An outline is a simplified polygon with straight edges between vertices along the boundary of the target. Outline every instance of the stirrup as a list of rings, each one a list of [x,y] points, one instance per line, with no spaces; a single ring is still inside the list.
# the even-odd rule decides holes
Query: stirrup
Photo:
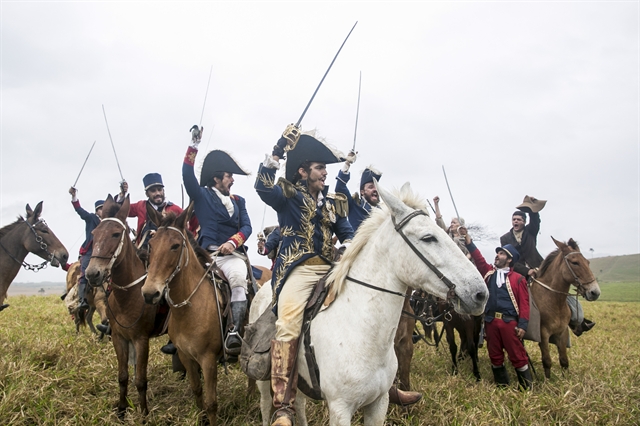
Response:
[[[287,406],[282,406],[282,407],[275,410],[271,417],[270,424],[272,424],[280,417],[286,416],[287,417],[291,420],[292,426],[295,426],[296,422],[295,420],[296,416],[295,415],[295,411]]]
[[[237,337],[240,343],[240,347],[238,349],[237,347],[238,353],[238,355],[244,342],[238,331],[233,330],[228,332],[223,344],[224,344],[224,349],[226,353],[231,355],[234,356],[238,356],[235,354],[236,348],[231,348],[228,346],[228,342],[230,337],[235,336]]]

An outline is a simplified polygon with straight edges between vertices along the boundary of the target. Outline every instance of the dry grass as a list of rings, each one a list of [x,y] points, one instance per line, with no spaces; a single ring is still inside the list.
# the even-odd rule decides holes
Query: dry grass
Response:
[[[386,424],[403,425],[491,425],[499,424],[522,425],[579,425],[640,424],[640,304],[597,302],[584,305],[587,316],[599,323],[594,330],[574,340],[569,354],[571,366],[564,378],[560,373],[555,352],[552,379],[547,382],[536,381],[533,392],[521,393],[514,388],[501,391],[493,387],[486,349],[481,350],[480,361],[483,381],[477,384],[472,377],[470,362],[461,362],[461,374],[452,378],[447,347],[441,347],[437,352],[423,343],[417,344],[413,367],[412,386],[424,393],[424,399],[407,413],[397,408],[390,409]],[[77,336],[61,301],[55,297],[21,297],[10,298],[11,307],[0,314],[0,421],[4,424],[29,425],[142,424],[143,419],[134,408],[128,411],[124,422],[119,422],[113,411],[118,392],[115,355],[111,343],[98,342],[86,331]],[[148,395],[151,412],[147,420],[148,425],[196,424],[199,415],[186,382],[170,371],[170,359],[160,353],[159,348],[167,339],[153,340],[151,352]],[[219,369],[219,425],[260,425],[258,396],[246,397],[246,378],[234,365],[227,376]],[[308,408],[310,425],[328,424],[327,411],[322,403],[309,403]],[[542,372],[539,348],[528,342],[528,350],[541,378]],[[137,393],[131,384],[130,399],[132,407],[137,406]],[[362,424],[361,416],[357,416],[353,423]]]

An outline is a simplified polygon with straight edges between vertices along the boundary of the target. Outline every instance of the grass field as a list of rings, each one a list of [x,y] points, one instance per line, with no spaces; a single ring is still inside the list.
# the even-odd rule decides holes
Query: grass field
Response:
[[[640,302],[640,282],[598,282],[602,292],[598,302],[610,302],[614,301],[619,302]]]
[[[462,361],[460,375],[451,377],[448,350],[445,346],[436,350],[422,342],[417,345],[413,364],[412,387],[423,392],[425,398],[407,412],[397,408],[390,408],[387,419],[388,425],[631,425],[640,423],[640,303],[584,302],[585,315],[598,323],[593,331],[572,339],[573,347],[569,350],[570,370],[564,377],[557,366],[557,353],[553,350],[554,365],[550,382],[536,381],[532,392],[522,393],[515,389],[497,390],[493,385],[486,349],[481,349],[480,364],[483,380],[478,384],[473,379],[470,362]],[[16,425],[37,425],[142,424],[143,419],[135,409],[128,410],[124,423],[119,422],[113,411],[118,391],[115,354],[111,342],[99,342],[86,331],[77,335],[61,301],[56,297],[19,297],[10,298],[11,307],[0,314],[0,423]],[[167,341],[164,337],[152,341],[148,395],[151,412],[147,419],[147,425],[197,424],[198,413],[187,383],[170,371],[170,358],[160,353],[159,347]],[[257,396],[246,397],[246,377],[234,365],[226,376],[220,367],[218,385],[219,425],[261,425]],[[312,403],[307,405],[310,425],[328,425],[327,409],[321,403]],[[542,368],[538,346],[528,342],[527,348],[542,379]],[[137,391],[130,385],[131,406],[137,406]],[[516,377],[509,367],[512,383]],[[359,416],[353,424],[363,424]]]

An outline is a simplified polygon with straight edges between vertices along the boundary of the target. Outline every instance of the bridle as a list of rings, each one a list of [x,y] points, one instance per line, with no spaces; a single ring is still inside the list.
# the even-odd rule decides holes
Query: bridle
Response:
[[[392,214],[391,218],[394,228],[401,236],[407,244],[420,259],[425,264],[433,271],[436,275],[449,289],[446,301],[451,302],[456,296],[455,291],[456,285],[449,279],[432,263],[419,251],[402,230],[413,218],[422,215],[428,216],[428,213],[422,210],[414,210],[397,224]],[[369,288],[384,292],[398,295],[403,297],[407,297],[406,294],[389,290],[359,281],[351,277],[347,276],[346,279]]]
[[[575,285],[576,289],[576,296],[579,294],[584,296],[585,292],[585,284],[580,280],[568,261],[568,257],[573,254],[578,254],[584,257],[582,253],[578,251],[574,251],[567,254],[563,257],[564,262],[568,269],[571,273],[574,279],[573,285]],[[570,296],[570,293],[564,292],[559,291],[552,288],[535,278],[533,278],[533,282],[534,281],[543,287],[553,292]]]
[[[16,263],[21,264],[24,269],[33,271],[38,272],[43,269],[46,268],[48,263],[52,261],[55,257],[53,253],[49,252],[47,243],[44,240],[42,236],[38,234],[35,228],[39,223],[43,223],[48,229],[48,226],[44,220],[45,219],[40,219],[33,225],[30,224],[26,218],[24,221],[27,225],[35,237],[35,241],[39,244],[41,249],[48,255],[48,259],[41,263],[42,264],[34,265],[30,264],[23,260],[21,261],[11,254],[5,246],[0,242],[0,246]]]
[[[120,241],[112,256],[98,256],[92,255],[91,259],[95,258],[100,259],[110,259],[110,260],[106,268],[106,273],[105,277],[103,281],[108,281],[110,285],[114,288],[121,290],[125,290],[136,285],[145,279],[147,275],[146,273],[139,278],[135,280],[131,283],[127,285],[123,286],[119,286],[115,284],[111,281],[112,269],[114,265],[116,260],[122,251],[127,233],[127,227],[122,221],[117,218],[111,217],[102,219],[102,221],[112,221],[118,223],[123,229],[121,236]]]

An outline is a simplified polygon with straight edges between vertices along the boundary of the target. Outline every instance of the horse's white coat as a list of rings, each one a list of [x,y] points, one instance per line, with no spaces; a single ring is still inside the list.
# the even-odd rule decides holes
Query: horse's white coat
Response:
[[[370,218],[363,222],[353,243],[331,275],[337,288],[338,297],[329,308],[321,312],[311,324],[311,338],[320,372],[320,381],[323,395],[329,407],[331,426],[350,425],[352,416],[358,408],[363,408],[365,426],[383,425],[388,405],[388,392],[393,383],[397,368],[397,360],[393,349],[394,338],[402,310],[403,297],[364,287],[344,279],[347,275],[364,282],[404,294],[409,286],[423,290],[445,299],[448,289],[418,257],[395,230],[391,220],[392,214],[398,223],[415,209],[378,186],[379,193],[387,207],[375,210]],[[473,315],[481,314],[488,297],[486,286],[481,276],[449,237],[428,216],[420,215],[410,220],[403,230],[415,247],[456,285],[456,294],[460,303],[456,303],[456,310]],[[417,198],[406,183],[400,193],[401,198],[415,207]],[[308,381],[308,371],[302,345],[298,359],[299,373]],[[260,308],[254,299],[254,308],[261,313],[265,308],[264,303]],[[258,318],[252,313],[251,321]]]

